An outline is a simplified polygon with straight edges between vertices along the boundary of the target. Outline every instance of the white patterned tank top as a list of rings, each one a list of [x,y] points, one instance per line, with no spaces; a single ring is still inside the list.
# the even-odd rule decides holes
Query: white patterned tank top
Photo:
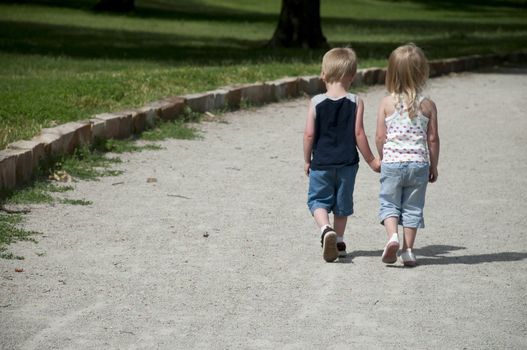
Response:
[[[405,106],[401,104],[396,106],[394,113],[385,119],[386,131],[386,140],[383,149],[383,162],[387,163],[404,162],[416,162],[429,163],[429,156],[427,144],[427,130],[429,118],[422,114],[419,108],[415,117],[410,118],[408,111],[403,107]],[[423,96],[418,96],[418,106],[425,99]]]

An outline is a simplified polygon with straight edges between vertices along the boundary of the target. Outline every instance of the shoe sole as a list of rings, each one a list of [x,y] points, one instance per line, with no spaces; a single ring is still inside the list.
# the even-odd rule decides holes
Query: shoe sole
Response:
[[[415,267],[417,264],[417,262],[415,261],[403,261],[403,265],[406,267]]]
[[[397,262],[397,252],[399,248],[399,244],[395,242],[389,242],[387,246],[385,252],[382,257],[382,262],[386,264],[392,264],[396,262]]]
[[[345,251],[339,251],[338,253],[338,257],[340,258],[345,257],[347,257],[347,252]]]
[[[339,254],[337,249],[336,242],[337,244],[336,239],[337,237],[335,232],[329,232],[324,236],[323,247],[323,259],[327,262],[332,262],[336,260]]]

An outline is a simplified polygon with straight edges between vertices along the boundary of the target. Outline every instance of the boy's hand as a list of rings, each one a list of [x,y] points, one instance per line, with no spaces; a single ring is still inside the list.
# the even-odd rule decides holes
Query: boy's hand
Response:
[[[429,182],[432,183],[436,182],[438,177],[438,172],[437,167],[430,167],[429,176]]]
[[[309,177],[310,167],[310,162],[306,162],[304,165],[304,171],[307,177],[308,175]]]
[[[379,173],[381,169],[381,163],[380,159],[376,158],[375,158],[369,163],[368,163],[372,170],[375,172]]]

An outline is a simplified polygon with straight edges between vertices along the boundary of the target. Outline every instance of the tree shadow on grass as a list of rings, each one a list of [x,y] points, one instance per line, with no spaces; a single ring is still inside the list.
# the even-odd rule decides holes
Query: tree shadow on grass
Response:
[[[486,7],[490,9],[495,8],[506,8],[514,10],[525,9],[527,8],[527,2],[523,0],[465,0],[461,1],[457,0],[410,0],[410,2],[421,3],[428,8],[433,9],[438,9],[445,10],[443,9],[461,10],[481,10],[481,7]]]
[[[272,12],[261,12],[207,3],[198,0],[172,1],[154,0],[156,1],[136,1],[134,10],[125,14],[115,14],[113,15],[141,18],[173,19],[197,21],[208,21],[265,23],[276,24],[278,20],[280,5],[276,5]],[[466,0],[461,2],[456,0],[410,0],[417,3],[424,3],[423,5],[432,11],[454,10],[458,12],[465,12],[469,15],[479,15],[484,16],[490,12],[495,15],[498,8],[505,16],[511,12],[527,8],[527,1],[511,0]],[[389,20],[356,19],[354,18],[322,16],[323,26],[330,25],[340,26],[354,24],[362,27],[367,26],[382,27],[383,29],[396,30],[401,24],[415,30],[421,30],[419,23],[425,21],[403,20],[405,21]],[[91,10],[98,0],[2,0],[3,3],[36,5],[43,6],[84,10]],[[425,30],[431,26],[437,27],[438,25],[444,28],[459,29],[466,24],[450,21],[446,27],[442,21],[427,21],[428,26],[422,26]],[[387,8],[390,3],[386,3]],[[493,27],[493,23],[488,24]],[[502,26],[507,24],[502,22]]]
[[[64,56],[76,58],[137,59],[151,61],[173,63],[196,64],[203,63],[215,65],[219,64],[245,61],[252,62],[261,62],[268,58],[281,59],[293,59],[300,62],[309,62],[318,60],[323,51],[312,51],[307,54],[297,50],[268,50],[263,47],[265,41],[251,40],[233,37],[224,37],[220,38],[196,35],[154,33],[143,31],[134,31],[80,27],[63,25],[22,22],[0,21],[0,52],[23,54],[34,54],[50,56]]]
[[[324,51],[293,49],[270,50],[263,47],[264,41],[230,37],[219,38],[202,35],[190,35],[81,27],[64,25],[6,21],[0,21],[0,52],[81,58],[137,59],[175,64],[204,64],[219,65],[243,62],[256,64],[270,60],[318,63]],[[509,40],[505,36],[498,38],[472,38],[468,44],[465,37],[451,37],[416,41],[431,58],[449,57],[477,53],[508,52],[516,50],[521,43],[514,36]],[[351,43],[359,56],[365,59],[384,59],[399,43],[385,42],[363,42]],[[332,44],[341,46],[351,44],[348,42],[336,42]]]
[[[414,250],[417,257],[418,265],[439,265],[460,264],[471,265],[484,263],[503,262],[512,262],[527,259],[527,252],[500,252],[485,254],[466,255],[448,256],[449,253],[467,249],[464,247],[445,245],[431,245],[420,248]],[[383,250],[365,251],[358,250],[351,253],[352,257],[378,257],[380,262],[380,260]]]

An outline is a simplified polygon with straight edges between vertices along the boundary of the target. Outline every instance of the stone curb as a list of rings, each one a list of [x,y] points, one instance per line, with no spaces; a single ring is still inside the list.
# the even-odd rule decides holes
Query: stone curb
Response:
[[[284,77],[273,81],[222,87],[216,90],[182,96],[175,96],[156,101],[137,109],[96,115],[87,121],[71,122],[52,128],[42,129],[41,134],[28,141],[19,141],[9,144],[5,150],[0,150],[0,190],[13,189],[30,181],[40,162],[59,156],[73,153],[76,148],[92,143],[97,139],[107,139],[111,138],[122,139],[141,132],[155,125],[156,120],[173,120],[184,114],[187,109],[200,113],[215,110],[238,108],[247,104],[259,105],[299,96],[303,94],[312,95],[325,91],[325,85],[319,76]],[[507,62],[517,63],[527,61],[527,52],[507,54],[478,55],[430,61],[430,77],[435,77],[455,72],[468,71],[497,65]],[[369,85],[384,84],[386,68],[367,68],[358,71],[353,85]]]

